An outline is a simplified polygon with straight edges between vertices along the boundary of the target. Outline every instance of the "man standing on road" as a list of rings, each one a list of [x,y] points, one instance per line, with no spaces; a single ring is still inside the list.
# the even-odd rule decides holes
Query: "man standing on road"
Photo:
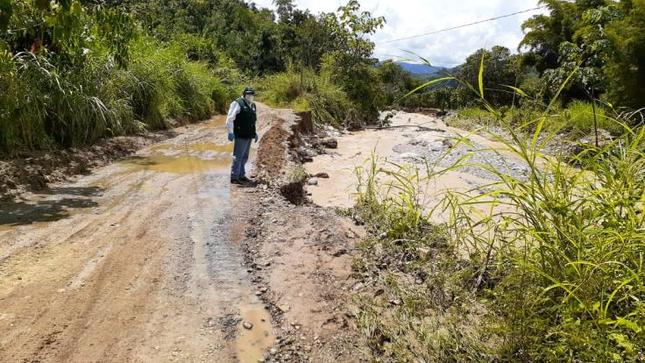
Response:
[[[252,139],[257,143],[259,138],[256,129],[256,124],[257,118],[254,100],[255,91],[251,87],[246,87],[240,97],[231,103],[228,113],[226,124],[228,132],[228,140],[234,142],[233,160],[231,170],[231,184],[241,184],[251,182],[246,176],[245,165],[248,159]]]

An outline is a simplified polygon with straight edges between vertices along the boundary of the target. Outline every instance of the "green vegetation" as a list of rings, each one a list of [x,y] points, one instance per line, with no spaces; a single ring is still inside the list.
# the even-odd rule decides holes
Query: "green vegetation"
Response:
[[[563,110],[550,124],[566,131],[573,130],[588,132],[594,128],[593,113],[586,110],[596,106],[600,113],[594,118],[599,125],[615,135],[623,134],[624,129],[615,125],[606,116],[624,114],[645,107],[645,95],[642,86],[645,82],[645,39],[641,30],[645,24],[645,0],[625,1],[606,0],[586,1],[542,0],[541,4],[546,6],[548,13],[534,16],[523,24],[525,36],[520,46],[523,54],[513,54],[505,47],[495,46],[489,50],[482,49],[469,56],[465,63],[453,69],[450,73],[461,82],[449,82],[441,86],[434,85],[403,101],[406,106],[415,106],[459,109],[463,108],[484,107],[476,92],[472,92],[478,85],[480,63],[484,64],[483,80],[486,85],[487,102],[504,112],[528,114],[537,109],[544,109],[553,98],[557,98],[555,106]],[[623,120],[633,126],[643,122],[638,114],[631,113],[634,117]],[[464,120],[464,112],[457,119]],[[559,89],[560,84],[565,84],[564,89]]]
[[[347,114],[351,108],[351,104],[347,95],[342,89],[331,80],[330,75],[325,72],[318,74],[311,70],[303,70],[299,72],[291,70],[265,77],[260,84],[261,97],[264,102],[280,107],[287,107],[299,111],[312,111],[313,121],[317,124],[331,124],[339,127],[343,126],[339,122],[347,119]]]
[[[356,276],[374,283],[377,295],[360,298],[357,320],[374,353],[388,361],[404,361],[419,357],[426,361],[556,361],[569,359],[583,361],[636,361],[643,355],[645,318],[645,269],[643,265],[644,218],[641,199],[645,189],[643,146],[645,131],[641,128],[639,132],[602,149],[587,149],[596,156],[585,162],[585,170],[572,170],[558,159],[538,168],[533,148],[518,138],[510,147],[531,166],[530,181],[519,180],[490,168],[499,178],[495,191],[481,195],[448,193],[439,209],[430,212],[422,207],[419,188],[436,175],[429,170],[413,170],[404,166],[374,164],[363,176],[356,214],[370,227],[373,237],[362,243],[363,252],[353,265]],[[444,225],[432,225],[428,219],[442,208],[451,218]],[[396,176],[385,190],[372,180],[385,176]],[[496,214],[499,205],[516,213]],[[481,213],[473,212],[474,205]]]
[[[476,119],[488,124],[497,120],[473,109],[485,107],[472,91],[479,79],[480,62],[485,66],[483,75],[488,102],[502,111],[506,120],[514,123],[534,114],[557,93],[559,110],[546,125],[579,135],[589,132],[595,123],[618,136],[625,130],[613,124],[608,117],[643,106],[642,21],[645,8],[644,1],[544,1],[551,13],[532,18],[523,25],[527,33],[522,45],[528,51],[519,56],[500,46],[478,51],[452,71],[457,80],[425,86],[392,61],[379,62],[371,57],[375,45],[367,37],[381,28],[385,20],[362,11],[357,0],[351,0],[336,12],[315,14],[297,8],[291,0],[278,0],[276,13],[239,0],[208,0],[204,1],[152,0],[115,2],[52,1],[1,1],[0,16],[0,152],[6,153],[21,149],[46,149],[91,143],[99,138],[168,127],[168,120],[193,121],[208,117],[211,112],[221,112],[242,84],[259,83],[263,100],[273,105],[312,111],[316,122],[354,128],[377,120],[377,112],[391,106],[414,107],[465,108],[452,122],[467,125],[466,116],[475,112]],[[563,90],[554,89],[553,85],[561,84],[574,69],[579,70]],[[640,120],[635,117],[626,122],[636,125]],[[411,90],[422,89],[404,98]]]
[[[385,104],[382,84],[372,53],[374,44],[365,37],[381,27],[385,20],[361,11],[358,1],[351,0],[336,12],[315,15],[296,8],[291,0],[276,0],[277,13],[237,0],[86,2],[78,0],[57,0],[45,1],[18,0],[0,2],[0,132],[0,153],[6,154],[23,149],[47,149],[88,144],[100,138],[168,127],[170,119],[185,122],[207,118],[214,111],[223,112],[242,84],[259,83],[266,93],[265,100],[274,105],[291,106],[301,110],[311,110],[317,123],[352,126],[373,122]]]
[[[529,168],[526,177],[514,177],[490,164],[470,164],[468,153],[447,169],[428,164],[423,168],[372,161],[370,168],[358,170],[358,199],[354,217],[367,225],[373,237],[363,243],[361,256],[354,261],[355,276],[375,285],[368,296],[358,297],[357,321],[375,355],[386,361],[406,361],[420,358],[425,361],[639,361],[645,353],[645,283],[645,227],[642,198],[645,194],[645,128],[626,129],[622,136],[602,147],[588,146],[576,155],[578,168],[571,167],[562,158],[545,156],[540,151],[555,133],[545,128],[550,119],[563,117],[547,106],[536,119],[524,119],[523,128],[535,131],[528,139],[522,130],[504,119],[504,114],[485,100],[483,77],[479,77],[476,93],[488,111],[487,115],[503,126],[510,139],[490,135]],[[446,191],[440,203],[428,206],[424,199],[424,186],[440,174],[468,166],[482,168],[493,174],[496,180],[466,192]],[[589,111],[587,104],[572,104],[566,125],[578,125],[577,118]],[[605,117],[615,125],[624,125],[630,120]],[[431,224],[432,216],[446,221],[442,225]],[[481,115],[478,109],[468,111],[468,116]],[[463,137],[458,143],[469,142]]]
[[[626,132],[625,124],[617,121],[612,115],[612,110],[607,111],[602,105],[595,106],[590,103],[576,100],[571,102],[564,108],[555,108],[545,121],[543,128],[550,133],[558,133],[568,135],[574,139],[594,134],[594,119],[599,128],[618,136]],[[524,124],[527,120],[534,121],[543,115],[536,107],[526,107],[516,108],[500,108],[493,112],[477,107],[468,107],[457,110],[454,114],[447,119],[449,126],[470,130],[496,126],[501,128],[505,124],[517,127],[530,126]]]
[[[496,117],[490,112],[478,107],[466,107],[458,110],[455,115],[453,115],[447,120],[447,124],[452,127],[461,128],[467,130],[471,130],[488,126],[494,126],[496,123]]]
[[[134,2],[129,7],[149,32],[164,40],[176,39],[179,33],[188,48],[191,59],[203,60],[216,65],[220,64],[222,57],[229,59],[250,78],[257,79],[266,95],[259,93],[262,100],[276,106],[293,106],[299,110],[312,110],[316,121],[338,125],[373,122],[377,117],[378,111],[386,105],[381,101],[380,82],[375,67],[376,61],[371,58],[374,45],[366,36],[372,34],[383,25],[385,19],[372,17],[370,13],[361,11],[358,1],[350,0],[335,13],[312,14],[308,11],[297,9],[292,0],[279,0],[275,2],[277,17],[268,9],[258,9],[239,0],[213,0],[193,2],[147,0]]]
[[[168,127],[169,118],[184,122],[207,118],[215,110],[222,112],[228,100],[232,97],[230,88],[223,84],[215,69],[200,61],[189,61],[181,44],[177,42],[162,42],[138,33],[134,21],[123,9],[98,6],[84,6],[75,1],[61,3],[18,1],[12,3],[12,15],[0,39],[0,87],[3,91],[0,97],[0,151],[6,153],[21,149],[44,149],[84,145],[106,136],[115,136]]]

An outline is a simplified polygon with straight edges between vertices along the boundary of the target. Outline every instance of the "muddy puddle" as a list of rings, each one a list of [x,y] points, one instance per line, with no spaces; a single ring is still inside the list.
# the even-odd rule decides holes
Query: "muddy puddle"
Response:
[[[21,284],[35,283],[46,277],[35,269],[47,268],[47,278],[59,274],[59,284],[46,299],[57,300],[62,291],[78,300],[78,305],[67,305],[67,301],[59,300],[60,310],[76,317],[86,304],[87,289],[93,287],[103,274],[115,276],[137,264],[136,273],[148,277],[138,280],[131,292],[129,281],[113,280],[127,286],[127,299],[150,290],[159,296],[160,306],[149,306],[150,311],[172,307],[178,295],[176,310],[185,314],[178,322],[166,323],[164,319],[135,329],[135,321],[123,328],[133,330],[136,336],[167,336],[169,343],[150,340],[130,349],[152,353],[148,361],[168,361],[163,359],[153,359],[174,349],[175,340],[195,333],[196,338],[186,343],[182,355],[215,357],[204,361],[258,362],[272,346],[275,338],[270,314],[256,295],[244,265],[243,253],[230,232],[234,225],[228,174],[233,146],[226,138],[223,116],[180,130],[177,137],[141,150],[133,157],[96,170],[69,183],[64,183],[0,206],[0,262],[7,261],[0,272],[10,271],[21,279],[0,279],[0,292]],[[229,315],[235,317],[231,338],[221,336],[219,331],[202,327],[203,316],[217,318]],[[112,326],[95,333],[95,345],[87,344],[89,334],[81,340],[70,339],[68,344],[84,351],[99,347],[101,342],[126,333],[111,330]],[[29,263],[34,240],[41,244],[52,262]],[[124,290],[120,288],[106,292],[103,286],[95,293],[106,301],[112,301],[110,294],[120,295]],[[100,309],[116,316],[115,321],[128,319],[117,306],[112,310],[107,304]],[[136,251],[153,246],[164,246],[139,260]],[[41,319],[45,327],[61,318],[53,311]],[[136,304],[147,307],[154,299],[141,295],[145,302]],[[24,326],[25,331],[36,332],[45,328]],[[26,306],[18,302],[7,305],[12,309]],[[120,357],[129,356],[128,349],[119,350]],[[54,361],[57,353],[52,350],[47,357]],[[171,287],[168,294],[157,286]],[[97,320],[105,321],[104,315],[98,315]],[[82,243],[93,249],[79,248]],[[72,258],[73,263],[60,263]],[[156,286],[149,281],[162,281]],[[114,358],[120,361],[138,360]]]
[[[236,355],[240,363],[254,363],[261,359],[266,351],[273,345],[274,341],[273,329],[270,320],[270,316],[262,303],[257,298],[253,298],[254,300],[240,306],[240,317],[242,320],[242,325],[238,334],[235,347]],[[251,325],[244,326],[245,323]]]
[[[189,156],[169,156],[159,155],[140,158],[135,158],[127,162],[130,166],[137,167],[142,169],[168,173],[183,174],[221,169],[222,171],[230,164],[230,160],[218,159],[205,159]]]
[[[157,145],[148,149],[141,156],[133,157],[123,163],[127,166],[160,172],[182,174],[211,171],[225,171],[229,167],[231,162],[232,144],[199,143],[197,144],[178,145],[170,144],[163,144]]]

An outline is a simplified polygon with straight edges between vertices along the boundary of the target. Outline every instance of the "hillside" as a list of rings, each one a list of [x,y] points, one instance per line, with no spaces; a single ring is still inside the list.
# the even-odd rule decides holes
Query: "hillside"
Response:
[[[449,71],[449,68],[445,67],[437,66],[433,66],[421,63],[405,62],[399,61],[395,63],[400,66],[406,71],[416,76],[431,77],[439,74],[446,71]]]

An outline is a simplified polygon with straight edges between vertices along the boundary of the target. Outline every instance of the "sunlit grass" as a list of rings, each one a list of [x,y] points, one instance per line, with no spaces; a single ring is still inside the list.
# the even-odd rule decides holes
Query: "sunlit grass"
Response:
[[[506,174],[492,164],[477,165],[495,176],[495,181],[471,191],[447,191],[438,207],[429,209],[419,201],[419,188],[438,175],[436,166],[405,167],[373,159],[367,167],[358,170],[357,219],[366,223],[374,236],[363,243],[360,263],[355,263],[356,276],[383,288],[383,293],[371,299],[359,298],[358,325],[368,337],[373,352],[389,361],[421,359],[427,361],[501,360],[520,361],[636,361],[643,358],[645,317],[645,223],[643,209],[645,198],[645,128],[626,128],[627,120],[605,116],[606,122],[622,127],[623,135],[600,147],[586,145],[574,158],[578,167],[573,167],[560,158],[542,155],[543,146],[563,127],[548,128],[547,123],[559,114],[554,101],[539,114],[510,123],[484,99],[482,84],[472,90],[480,94],[483,108],[508,137],[488,135],[529,168],[527,175],[521,178]],[[442,213],[450,217],[441,226],[430,222],[433,213]],[[457,170],[469,164],[466,157],[445,170]]]

